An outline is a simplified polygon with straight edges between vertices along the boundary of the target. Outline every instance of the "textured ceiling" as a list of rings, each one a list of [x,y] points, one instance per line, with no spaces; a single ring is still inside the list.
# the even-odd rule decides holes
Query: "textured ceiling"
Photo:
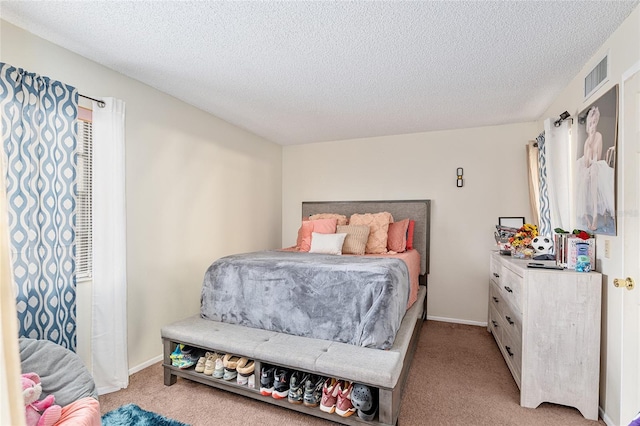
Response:
[[[251,2],[221,1],[118,1],[78,2],[0,1],[0,17],[35,34],[282,145],[513,123],[536,120],[638,4],[638,0],[608,2],[600,1],[433,1],[412,2],[340,1],[259,1]],[[88,95],[109,96],[108,92]]]

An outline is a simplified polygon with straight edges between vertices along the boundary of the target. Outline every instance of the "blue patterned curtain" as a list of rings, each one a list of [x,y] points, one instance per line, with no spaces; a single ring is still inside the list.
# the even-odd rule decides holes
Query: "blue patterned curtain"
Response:
[[[1,141],[3,146],[9,211],[9,227],[14,281],[16,286],[18,322],[20,336],[50,340],[75,351],[76,341],[75,226],[77,156],[76,148],[78,91],[73,87],[0,62],[0,91]]]
[[[539,234],[549,236],[553,235],[551,227],[551,220],[549,200],[548,190],[546,157],[545,134],[543,131],[536,139],[538,146],[539,178],[539,186],[540,190],[539,199],[540,210],[539,215],[540,222],[539,227]]]

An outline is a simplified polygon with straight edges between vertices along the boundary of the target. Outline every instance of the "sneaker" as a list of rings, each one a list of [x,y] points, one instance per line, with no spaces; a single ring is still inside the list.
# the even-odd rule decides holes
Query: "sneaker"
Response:
[[[226,354],[223,359],[223,368],[224,366],[223,379],[226,380],[232,380],[237,378],[237,365],[244,365],[248,361],[247,358],[240,357],[230,354]]]
[[[224,374],[224,367],[222,355],[219,356],[219,357],[214,360],[214,369],[212,375],[213,378],[219,378],[217,379],[223,378]]]
[[[196,364],[199,358],[196,354],[186,353],[183,352],[182,358],[175,360],[174,359],[173,365],[178,367],[180,369],[186,369]]]
[[[238,372],[237,379],[237,384],[243,386],[248,385],[249,381],[249,377],[253,375],[255,365],[253,360],[248,360],[245,362],[241,364],[243,365],[238,364],[236,371]]]
[[[335,412],[342,417],[348,417],[355,413],[356,409],[353,407],[350,395],[352,390],[352,382],[346,381],[338,383],[339,388],[338,392]]]
[[[274,375],[275,367],[267,365],[263,365],[261,369],[260,380],[260,391],[261,395],[266,396],[271,396],[274,389]]]
[[[289,370],[282,368],[277,368],[274,372],[274,388],[272,393],[272,397],[276,399],[283,399],[288,397],[289,388],[289,384],[291,373]]]
[[[196,364],[195,371],[199,373],[204,373],[206,360],[207,360],[206,356],[201,356]]]
[[[306,382],[310,375],[307,373],[296,371],[291,375],[288,396],[288,402],[295,404],[302,404],[303,402],[304,387]]]
[[[173,361],[182,358],[182,347],[184,347],[184,345],[182,344],[178,344],[172,353],[171,352],[170,358]]]
[[[366,421],[371,421],[373,420],[378,409],[378,393],[367,386],[355,383],[353,386],[351,393],[351,401],[353,405],[357,410],[358,417]]]
[[[320,410],[327,413],[334,413],[336,408],[337,398],[337,393],[339,389],[338,383],[335,378],[327,378],[324,383],[322,391],[322,396],[320,404]]]
[[[200,373],[204,373],[205,375],[211,375],[212,370],[207,374],[206,369],[207,365],[207,361],[214,355],[215,355],[215,352],[211,353],[212,352],[206,352],[205,355],[200,357],[196,365],[195,371]],[[208,364],[211,365],[213,364]]]
[[[321,376],[310,375],[305,383],[304,388],[303,404],[308,407],[317,407],[320,403],[322,396],[322,391],[325,378]]]
[[[224,368],[223,373],[223,379],[228,381],[233,380],[237,378],[237,371],[234,369],[232,369]]]
[[[221,359],[221,355],[215,352],[207,352],[205,356],[206,358],[203,374],[207,375],[208,376],[212,376],[214,372],[217,359]]]
[[[253,389],[255,388],[255,374],[251,374],[248,379],[248,383],[247,384],[248,388]]]

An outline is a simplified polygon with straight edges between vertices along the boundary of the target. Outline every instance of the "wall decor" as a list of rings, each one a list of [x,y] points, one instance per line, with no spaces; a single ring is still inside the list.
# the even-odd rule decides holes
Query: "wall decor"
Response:
[[[576,222],[576,228],[589,230],[593,233],[608,235],[616,235],[616,167],[617,145],[618,109],[618,85],[616,85],[586,108],[578,115],[576,157],[574,187]]]

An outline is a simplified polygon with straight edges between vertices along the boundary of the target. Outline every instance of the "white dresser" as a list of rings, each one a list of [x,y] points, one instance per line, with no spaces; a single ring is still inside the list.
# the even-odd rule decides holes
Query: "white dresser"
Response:
[[[597,420],[599,396],[601,297],[602,276],[598,272],[583,273],[566,270],[536,269],[528,268],[526,264],[537,261],[516,259],[493,252],[490,259],[490,271],[488,329],[493,335],[520,390],[520,406],[534,408],[545,401],[575,407],[588,419]],[[541,262],[552,265],[556,262]]]

